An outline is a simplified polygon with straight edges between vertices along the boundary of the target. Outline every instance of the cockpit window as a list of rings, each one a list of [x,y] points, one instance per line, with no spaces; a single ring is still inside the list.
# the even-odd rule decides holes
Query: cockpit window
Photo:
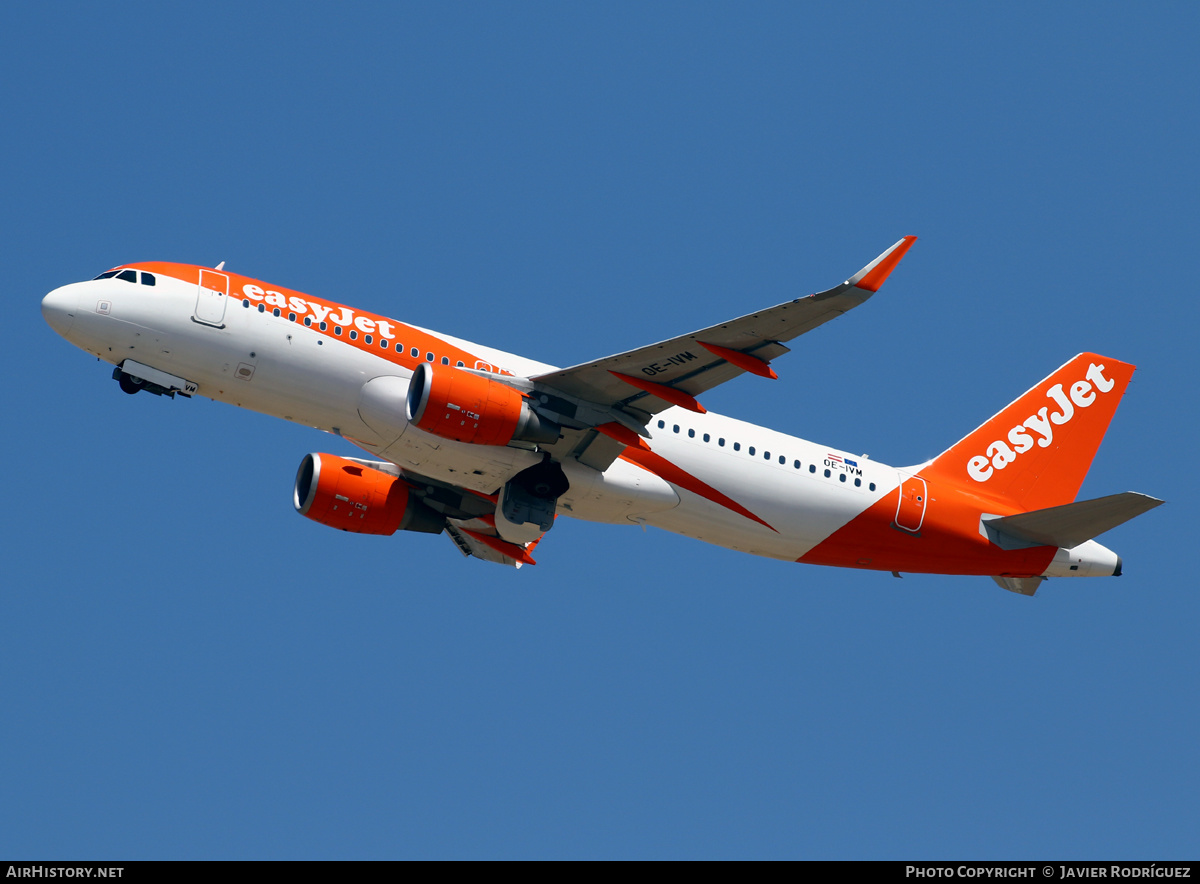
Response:
[[[98,280],[112,277],[116,275],[118,271],[114,270],[110,270],[95,277],[94,280]]]
[[[126,270],[119,273],[116,278],[124,281],[128,281],[133,283],[137,283],[137,272],[134,270]]]
[[[153,274],[143,271],[141,274],[141,283],[144,285],[152,286],[156,285],[156,279]]]

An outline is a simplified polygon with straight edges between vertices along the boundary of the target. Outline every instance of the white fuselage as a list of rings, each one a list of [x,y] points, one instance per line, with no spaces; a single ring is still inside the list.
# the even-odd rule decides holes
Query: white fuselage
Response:
[[[541,456],[530,447],[464,444],[427,433],[404,419],[404,391],[419,361],[480,367],[526,377],[553,371],[555,367],[341,306],[291,297],[250,284],[217,299],[196,284],[159,272],[153,286],[111,277],[64,286],[45,296],[42,309],[50,325],[72,343],[116,366],[130,360],[190,382],[197,394],[330,432],[407,471],[489,496]],[[778,559],[799,560],[834,534],[896,492],[921,468],[902,470],[721,415],[673,408],[655,415],[647,429],[655,468],[623,456],[602,472],[568,458],[561,464],[571,487],[558,501],[558,513],[596,522],[650,525],[732,549]],[[1045,574],[1113,573],[1117,557],[1091,541],[1086,554],[1055,558]],[[919,496],[919,513],[888,503],[897,522],[917,520],[909,527],[918,535],[925,512],[925,496]],[[844,561],[852,567],[891,568],[867,556]]]

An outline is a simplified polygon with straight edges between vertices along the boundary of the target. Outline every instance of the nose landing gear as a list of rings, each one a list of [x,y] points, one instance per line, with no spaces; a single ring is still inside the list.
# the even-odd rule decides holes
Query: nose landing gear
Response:
[[[118,381],[121,390],[128,394],[133,395],[146,388],[146,383],[143,379],[135,377],[122,371],[118,368],[114,373],[114,376]]]
[[[197,384],[130,360],[126,360],[113,369],[112,378],[117,381],[122,391],[131,395],[143,390],[155,395],[173,398],[176,393],[188,397],[198,389]]]

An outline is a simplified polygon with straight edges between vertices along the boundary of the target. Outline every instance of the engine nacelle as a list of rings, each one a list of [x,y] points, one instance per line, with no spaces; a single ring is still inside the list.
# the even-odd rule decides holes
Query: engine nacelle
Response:
[[[435,534],[443,530],[446,519],[410,493],[410,488],[403,480],[355,461],[328,454],[307,454],[301,464],[294,485],[294,506],[300,514],[324,525],[355,533],[390,535],[400,529]]]
[[[449,366],[437,366],[422,362],[415,371],[410,382],[406,404],[406,414],[409,421],[426,432],[456,441],[484,445],[505,446],[511,441],[551,444],[559,438],[560,428],[552,422],[540,417],[531,407],[520,392],[502,383]]]

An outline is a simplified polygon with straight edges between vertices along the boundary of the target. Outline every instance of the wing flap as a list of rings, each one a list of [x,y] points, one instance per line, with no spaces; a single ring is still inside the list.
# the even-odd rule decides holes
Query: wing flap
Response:
[[[496,533],[494,524],[485,519],[458,520],[447,519],[446,530],[451,539],[465,556],[474,556],[482,560],[517,568],[525,564],[533,565],[537,563],[529,554],[536,545],[540,542],[541,538],[524,545],[511,543],[500,538]]]

